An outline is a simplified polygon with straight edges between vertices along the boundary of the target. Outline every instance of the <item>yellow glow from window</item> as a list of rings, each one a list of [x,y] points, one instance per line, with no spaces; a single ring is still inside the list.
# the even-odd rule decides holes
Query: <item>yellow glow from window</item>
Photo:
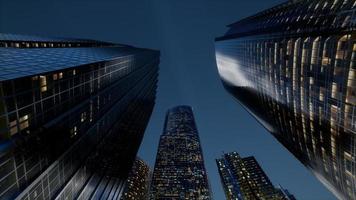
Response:
[[[47,84],[46,86],[47,83],[46,76],[40,76],[40,84],[41,92],[43,92],[47,91]]]
[[[332,98],[336,98],[337,94],[337,83],[333,82],[332,85]]]

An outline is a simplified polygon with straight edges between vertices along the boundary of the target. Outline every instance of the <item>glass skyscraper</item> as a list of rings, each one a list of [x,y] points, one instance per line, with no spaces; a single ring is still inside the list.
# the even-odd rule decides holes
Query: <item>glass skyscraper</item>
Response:
[[[280,188],[275,188],[263,170],[254,157],[251,156],[242,158],[237,152],[225,153],[221,158],[215,160],[216,161],[221,180],[225,193],[227,200],[295,200],[294,196],[288,193],[288,191]]]
[[[23,200],[38,199],[81,199],[116,198],[121,195],[123,185],[132,166],[146,126],[154,105],[158,72],[159,52],[154,50],[142,49],[124,45],[101,42],[100,41],[15,35],[11,34],[0,34],[0,177],[0,199],[19,199]]]
[[[178,106],[167,111],[165,122],[162,136],[161,134],[150,190],[150,198],[155,200],[178,199],[202,199],[211,199],[209,186],[199,137],[192,110],[190,106]]]
[[[135,161],[133,166],[129,174],[121,200],[148,200],[149,191],[149,187],[151,175],[150,167],[142,160],[138,157]]]
[[[315,174],[318,179],[340,199],[356,199],[356,167],[355,163],[356,149],[356,55],[356,17],[355,13],[356,1],[352,0],[294,0],[281,4],[229,25],[229,31],[223,36],[216,39],[216,57],[219,73],[226,89],[269,131],[308,168]]]

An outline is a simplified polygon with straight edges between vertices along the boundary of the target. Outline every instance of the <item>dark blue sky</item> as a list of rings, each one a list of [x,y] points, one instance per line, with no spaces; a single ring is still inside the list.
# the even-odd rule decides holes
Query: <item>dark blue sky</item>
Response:
[[[324,188],[308,170],[304,167],[238,104],[225,91],[220,82],[216,67],[214,49],[214,38],[223,35],[227,29],[225,25],[282,2],[282,0],[152,0],[56,0],[0,0],[0,32],[60,36],[97,39],[157,49],[161,50],[160,79],[156,106],[140,150],[139,155],[153,167],[160,135],[162,131],[165,112],[168,108],[181,104],[187,104],[193,107],[200,134],[206,164],[215,199],[219,200],[225,198],[223,193],[214,159],[220,156],[224,152],[236,150],[243,156],[254,155],[260,163],[274,184],[280,184],[291,191],[298,199],[307,200],[330,200],[335,199],[329,191]]]

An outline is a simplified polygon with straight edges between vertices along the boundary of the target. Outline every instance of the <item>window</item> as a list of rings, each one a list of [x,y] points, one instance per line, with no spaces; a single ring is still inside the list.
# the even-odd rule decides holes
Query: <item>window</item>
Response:
[[[41,92],[43,92],[47,91],[47,81],[46,76],[40,76],[40,88]]]
[[[77,135],[77,127],[75,126],[70,130],[71,136],[72,137],[73,137]]]
[[[333,82],[332,85],[332,98],[336,98],[337,96],[337,83]]]
[[[25,116],[20,117],[19,121],[20,125],[20,130],[22,130],[29,127],[29,123],[28,120],[29,116],[27,115],[23,115]]]
[[[344,59],[346,57],[347,49],[347,43],[351,36],[349,35],[345,35],[339,39],[337,46],[336,59]]]
[[[11,136],[17,133],[18,131],[17,124],[17,120],[14,120],[9,123],[10,131]]]
[[[313,41],[312,50],[312,57],[311,64],[317,65],[315,64],[317,64],[320,46],[320,37],[318,37]]]
[[[86,119],[86,112],[82,112],[84,113],[81,113],[81,122],[84,122]]]

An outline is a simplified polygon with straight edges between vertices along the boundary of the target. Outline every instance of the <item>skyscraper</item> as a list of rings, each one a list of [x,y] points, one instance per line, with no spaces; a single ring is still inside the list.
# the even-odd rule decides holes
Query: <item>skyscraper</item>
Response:
[[[150,169],[148,165],[142,160],[138,157],[135,161],[133,166],[131,170],[125,186],[123,197],[122,196],[121,200],[148,200],[149,190],[150,173]]]
[[[229,200],[244,200],[246,199],[251,200],[255,199],[256,200],[288,200],[293,196],[287,193],[287,191],[275,188],[263,170],[254,157],[250,156],[250,157],[241,158],[237,152],[225,153],[221,158],[216,160],[218,169],[221,179],[222,184],[225,192],[226,198]]]
[[[167,111],[163,133],[160,138],[160,140],[150,190],[150,198],[155,200],[174,199],[210,199],[210,191],[201,147],[198,132],[191,107],[187,106],[177,106]]]
[[[294,0],[279,5],[237,22],[230,25],[227,33],[222,37],[216,39],[216,57],[219,73],[226,89],[269,131],[310,170],[315,174],[318,179],[340,199],[356,199],[356,167],[355,162],[356,142],[356,71],[355,14],[356,2],[348,0]]]
[[[110,196],[119,196],[134,160],[146,126],[154,105],[159,59],[159,52],[122,45],[89,40],[54,38],[8,34],[0,34],[0,167],[0,199],[11,199],[15,198],[23,200],[38,199],[86,199]]]

